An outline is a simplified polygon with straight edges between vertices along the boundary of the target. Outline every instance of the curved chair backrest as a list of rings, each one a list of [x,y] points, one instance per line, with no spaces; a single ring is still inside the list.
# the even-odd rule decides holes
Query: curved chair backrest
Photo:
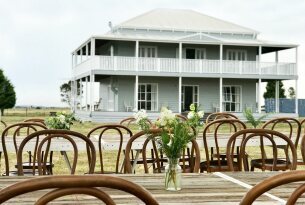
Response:
[[[149,170],[147,164],[147,158],[146,156],[147,146],[150,141],[152,141],[152,144],[156,159],[157,168],[157,172],[161,174],[161,165],[160,161],[161,161],[158,153],[158,149],[156,145],[155,140],[156,137],[160,137],[161,133],[161,129],[151,129],[148,131],[150,136],[149,137],[145,136],[147,135],[145,131],[142,131],[137,133],[130,138],[126,146],[125,161],[125,173],[132,173],[132,166],[130,158],[130,154],[132,149],[132,145],[134,141],[135,141],[139,138],[143,137],[145,138],[141,152],[142,152],[142,154],[144,169],[145,173],[149,173]],[[191,169],[192,172],[197,173],[199,172],[200,164],[200,151],[197,143],[195,139],[194,138],[191,142],[195,153],[195,156],[191,156],[191,157],[195,157],[195,161],[194,165]],[[182,169],[185,173],[185,168],[183,165]]]
[[[268,178],[257,184],[251,189],[245,195],[240,203],[240,205],[248,205],[253,203],[258,197],[272,189],[285,184],[302,181],[305,181],[305,171],[292,171],[288,172],[284,172]],[[302,184],[295,189],[291,194],[287,201],[286,205],[295,205],[298,199],[305,191],[305,184],[302,183]]]
[[[44,124],[42,125],[46,126],[45,121],[44,119],[36,118],[32,118],[24,120],[24,122],[34,122]]]
[[[305,135],[305,119],[304,119],[300,122],[301,126],[301,134],[304,135]],[[303,129],[303,130],[302,131],[302,129]]]
[[[136,122],[136,119],[134,117],[130,117],[128,118],[124,118],[126,119],[121,120],[119,124],[122,125],[123,125],[127,127],[128,127],[132,124]],[[149,119],[147,120],[151,127],[153,124]]]
[[[225,138],[227,139],[220,139],[221,140],[229,140],[229,135],[230,137],[232,132],[234,133],[240,130],[246,129],[246,124],[241,121],[237,119],[220,119],[211,122],[206,125],[203,132],[203,142],[205,150],[207,165],[207,169],[209,172],[210,168],[210,158],[209,147],[215,147],[216,149],[215,157],[217,158],[218,163],[219,171],[221,171],[221,160],[222,162],[221,156],[219,142],[219,138],[222,135],[226,135]],[[212,138],[210,137],[214,138],[214,145],[207,143],[209,142],[208,138]],[[210,129],[212,126],[215,127],[213,133],[210,133]],[[233,143],[235,144],[235,140]],[[233,154],[233,149],[232,152]]]
[[[113,135],[113,133],[111,133],[111,136],[116,138],[114,139],[119,139],[119,146],[117,152],[116,162],[115,173],[119,173],[120,156],[121,156],[122,151],[122,147],[124,140],[124,135],[126,132],[128,140],[133,135],[131,130],[123,125],[112,124],[110,125],[104,125],[93,128],[87,135],[88,138],[90,138],[97,134],[98,138],[98,142],[99,152],[100,159],[101,173],[105,173],[104,171],[104,167],[102,150],[103,150],[102,146],[103,142],[102,144],[103,137],[105,137],[109,132],[113,131],[118,135]]]
[[[4,121],[0,120],[0,125],[1,123],[3,127],[4,125],[4,128],[8,126],[7,125]]]
[[[279,132],[273,130],[261,129],[247,129],[236,132],[232,135],[229,140],[227,144],[226,157],[227,155],[228,164],[231,171],[234,171],[233,164],[233,159],[231,155],[232,150],[234,150],[234,144],[237,139],[241,136],[243,137],[240,149],[240,162],[243,162],[243,166],[245,171],[250,171],[247,163],[249,152],[246,153],[246,149],[247,143],[251,140],[255,140],[259,141],[261,153],[262,164],[264,167],[265,161],[267,158],[265,150],[261,147],[264,147],[264,139],[267,139],[272,147],[272,157],[273,161],[272,170],[276,170],[278,155],[277,144],[275,140],[276,138],[280,140],[284,140],[287,145],[287,152],[285,152],[286,161],[286,165],[290,170],[295,170],[297,165],[297,156],[296,149],[292,141],[285,135]],[[291,158],[289,155],[288,148],[290,148],[291,152]],[[242,171],[242,166],[239,166],[240,170],[238,171]]]
[[[209,115],[208,116],[206,119],[206,124],[207,124],[212,121],[222,119],[238,119],[238,117],[231,113],[223,112],[215,112],[217,113],[212,113]]]
[[[24,139],[21,143],[18,150],[17,157],[17,161],[18,175],[23,175],[22,156],[24,149],[26,145],[30,140],[35,138],[39,139],[39,143],[37,147],[34,151],[34,157],[33,164],[35,165],[37,160],[38,171],[39,175],[46,175],[46,165],[48,156],[50,152],[52,142],[57,140],[53,138],[63,138],[59,140],[64,140],[69,141],[73,148],[74,152],[73,162],[71,168],[71,174],[75,174],[75,171],[78,160],[78,146],[81,146],[83,142],[87,148],[88,163],[89,169],[88,174],[92,174],[94,171],[96,160],[96,154],[94,145],[91,140],[82,134],[74,131],[66,130],[42,130],[31,134]],[[44,156],[41,156],[42,150],[45,145],[45,147]],[[33,166],[33,174],[35,174],[35,166]],[[45,143],[47,143],[46,147]],[[65,150],[60,150],[63,151]]]
[[[264,123],[262,127],[264,129],[268,129],[275,130],[280,132],[284,132],[283,131],[284,128],[286,133],[287,131],[287,127],[288,125],[288,131],[289,133],[287,135],[291,140],[294,135],[295,137],[294,143],[296,148],[297,148],[300,136],[301,130],[301,123],[297,120],[294,118],[275,118],[277,119],[273,119]],[[284,126],[282,125],[287,125],[287,126],[282,127]],[[284,134],[286,134],[285,132]]]
[[[84,194],[94,196],[102,201],[106,204],[111,205],[115,205],[115,203],[110,196],[104,191],[103,191],[97,187],[102,187],[120,190],[131,194],[135,196],[143,202],[148,205],[158,205],[158,203],[155,199],[145,188],[130,181],[125,180],[121,178],[111,176],[99,175],[91,175],[77,176],[49,176],[37,178],[34,178],[16,183],[10,186],[5,188],[0,191],[0,202],[1,204],[10,199],[23,194],[40,190],[51,189],[55,189],[48,192],[36,201],[35,205],[44,205],[53,200],[66,195],[79,194]]]
[[[46,127],[40,123],[30,122],[24,122],[22,123],[17,123],[9,126],[4,129],[1,136],[1,141],[3,149],[4,156],[5,162],[5,176],[9,176],[10,169],[9,166],[9,162],[7,146],[8,140],[7,142],[8,136],[12,136],[13,141],[9,143],[13,143],[16,156],[19,148],[19,142],[18,138],[22,138],[27,136],[31,133],[41,130],[44,130],[48,128]],[[36,149],[38,145],[38,139],[36,139],[35,148]],[[26,151],[30,151],[32,150],[28,150]],[[30,160],[31,162],[31,158],[30,156]]]

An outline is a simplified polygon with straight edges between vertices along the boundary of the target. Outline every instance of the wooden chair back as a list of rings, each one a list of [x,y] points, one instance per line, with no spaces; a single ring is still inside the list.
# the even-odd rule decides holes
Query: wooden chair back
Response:
[[[18,175],[20,176],[24,175],[22,165],[23,161],[22,156],[25,146],[31,140],[35,138],[39,140],[35,147],[33,159],[34,166],[37,162],[38,172],[39,175],[45,175],[47,170],[46,169],[46,165],[47,161],[49,153],[50,155],[51,147],[52,143],[59,139],[68,141],[71,145],[73,149],[73,160],[70,174],[75,174],[76,167],[78,162],[78,146],[81,146],[83,142],[87,148],[88,167],[89,167],[88,173],[91,175],[94,171],[96,160],[96,153],[94,145],[90,139],[82,134],[74,131],[66,130],[42,130],[31,134],[24,139],[21,143],[18,150],[17,155],[17,163]],[[35,174],[36,165],[33,168],[33,174]],[[42,151],[45,153],[42,157]],[[44,151],[41,149],[45,148]]]
[[[143,163],[144,167],[144,171],[145,173],[149,173],[149,169],[147,164],[147,160],[146,153],[149,142],[151,142],[155,155],[155,160],[158,174],[159,173],[161,173],[161,158],[156,144],[155,139],[161,135],[161,129],[151,129],[148,131],[150,136],[148,138],[146,132],[142,131],[137,133],[130,138],[126,146],[125,161],[125,173],[132,173],[132,167],[130,155],[132,148],[132,146],[133,142],[142,137],[144,141],[143,146],[141,150]],[[199,172],[200,162],[200,151],[197,143],[195,139],[194,138],[191,142],[194,150],[195,155],[191,157],[196,159],[195,160],[193,167],[191,169],[192,172],[197,173]],[[186,166],[182,166],[183,173],[184,172],[186,171]]]
[[[268,178],[257,184],[252,188],[248,191],[241,201],[239,205],[247,205],[251,204],[260,196],[266,192],[270,191],[272,189],[285,184],[296,182],[305,181],[305,171],[298,171],[300,170],[296,171],[284,172]],[[297,201],[305,191],[305,184],[303,183],[299,186],[293,191],[285,204],[288,205],[292,205],[296,204]]]
[[[237,139],[242,137],[242,141],[240,149],[240,156],[239,154],[240,159],[239,161],[243,163],[243,167],[241,163],[238,171],[242,171],[242,169],[249,172],[249,168],[248,163],[249,152],[246,153],[246,149],[247,143],[251,140],[255,140],[259,141],[260,148],[261,152],[262,166],[263,168],[265,165],[265,161],[268,159],[273,159],[273,162],[271,170],[277,170],[278,149],[277,145],[276,140],[284,140],[287,145],[287,152],[284,152],[286,161],[286,167],[291,170],[295,170],[297,165],[297,156],[296,149],[293,143],[290,138],[283,134],[279,132],[273,130],[261,129],[247,129],[236,132],[232,135],[229,140],[227,144],[226,157],[227,155],[228,164],[231,171],[234,171],[233,164],[232,151],[235,145],[234,144]],[[271,144],[272,152],[272,157],[267,157],[267,154],[264,148],[265,144],[264,138],[271,142],[267,145],[270,146]],[[289,156],[288,148],[290,150],[291,156]]]
[[[232,133],[234,133],[240,130],[246,129],[246,124],[241,121],[237,119],[218,119],[220,120],[215,120],[207,124],[204,129],[203,134],[203,142],[205,150],[206,160],[206,171],[210,172],[217,171],[227,171],[227,164],[226,162],[224,166],[224,155],[220,152],[219,140],[228,140]],[[214,141],[213,145],[208,143],[210,141],[207,139],[213,137]],[[210,134],[210,129],[211,127],[215,127],[214,131]],[[215,154],[213,150],[214,148],[216,149],[216,153]],[[211,148],[211,154],[209,151],[210,146]],[[233,141],[233,142],[235,146],[235,141]],[[232,150],[232,153],[234,153],[234,150]]]
[[[132,182],[117,177],[101,175],[87,175],[79,176],[73,175],[75,176],[49,176],[29,179],[12,185],[1,190],[0,193],[0,202],[1,204],[5,202],[10,199],[26,193],[42,190],[51,189],[51,190],[41,197],[37,199],[35,205],[43,205],[47,204],[52,201],[63,196],[77,194],[83,194],[93,196],[104,202],[105,204],[110,205],[114,205],[116,204],[112,198],[111,198],[110,194],[106,193],[107,189],[100,189],[100,187],[108,188],[112,189],[116,189],[131,194],[141,200],[144,204],[151,205],[158,205],[158,203],[154,197],[143,187]]]
[[[46,126],[45,121],[44,119],[36,118],[32,118],[24,120],[24,122],[33,122],[40,123],[45,126]]]
[[[128,117],[130,118],[126,118],[122,120],[121,120],[119,124],[122,125],[126,126],[126,127],[130,128],[130,125],[136,123],[136,119],[133,117]],[[148,122],[150,125],[151,126],[154,124],[148,119]]]
[[[264,129],[269,129],[277,131],[282,133],[289,137],[291,140],[294,135],[295,138],[294,143],[296,148],[297,148],[300,136],[301,130],[301,123],[297,120],[294,118],[275,118],[277,119],[273,119],[264,123],[262,127]],[[288,134],[286,133],[288,130]],[[285,130],[285,132],[282,131]]]
[[[1,140],[3,151],[5,162],[5,175],[9,177],[10,169],[9,163],[10,161],[8,156],[7,143],[9,143],[8,140],[12,139],[15,152],[17,159],[17,153],[20,146],[20,138],[26,137],[30,134],[40,130],[44,130],[48,128],[46,127],[40,123],[30,122],[23,122],[21,123],[17,123],[9,126],[4,129],[1,136]],[[32,157],[31,152],[29,152],[29,162],[33,161],[32,160]],[[38,143],[38,139],[36,139],[36,147]],[[31,151],[32,150],[28,150],[26,151]]]
[[[224,119],[238,119],[238,117],[231,113],[223,112],[215,112],[217,113],[212,113],[209,115],[208,116],[206,119],[206,124],[207,124],[215,120]]]
[[[118,173],[122,172],[119,170],[120,162],[120,158],[124,148],[121,146],[123,146],[123,142],[129,140],[130,137],[132,137],[132,131],[128,128],[122,125],[112,124],[108,125],[104,125],[93,128],[87,135],[88,138],[92,138],[94,135],[98,136],[98,144],[100,161],[101,171],[102,174],[106,173],[104,169],[103,154],[103,147],[102,149],[103,142],[102,144],[103,137],[107,136],[107,133],[109,136],[109,133],[114,131],[116,135],[112,133],[110,134],[113,140],[114,139],[119,139],[119,146],[117,152],[116,160],[116,164],[114,173],[118,174]],[[124,139],[124,138],[129,138],[125,140]]]

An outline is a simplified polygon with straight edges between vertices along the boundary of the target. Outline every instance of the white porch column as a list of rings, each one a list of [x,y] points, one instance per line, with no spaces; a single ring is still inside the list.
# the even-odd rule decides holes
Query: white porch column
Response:
[[[114,55],[114,49],[112,44],[110,47],[110,56],[113,57]]]
[[[257,103],[258,108],[256,109],[258,109],[258,113],[261,113],[261,102],[260,98],[261,94],[261,79],[259,79],[258,82],[258,90],[256,91],[258,91],[257,95],[257,99],[258,105]]]
[[[138,80],[139,76],[137,74],[135,77],[135,86],[134,101],[134,108],[137,112],[139,108],[138,105],[138,84],[139,84]]]
[[[279,82],[277,79],[275,87],[275,112],[278,113],[279,113]]]
[[[262,50],[262,46],[259,46],[258,60],[258,64],[259,74],[260,76],[262,74],[261,69],[261,60]]]
[[[136,41],[135,50],[135,57],[136,61],[135,59],[136,67],[136,71],[140,70],[139,69],[139,41]]]
[[[88,110],[88,80],[89,76],[88,75],[85,79],[86,92],[85,93],[85,108],[87,112]]]
[[[183,43],[179,42],[179,73],[183,72],[182,71],[182,44]]]
[[[223,100],[223,80],[222,76],[219,80],[219,112],[223,112],[223,102],[222,104]]]
[[[75,79],[71,79],[71,95],[72,95],[71,97],[73,100],[72,104],[73,102],[72,109],[74,113],[76,110],[76,100],[77,96],[76,95],[75,86],[76,82]]]
[[[83,62],[83,48],[81,48],[80,51],[80,62]]]
[[[88,58],[88,44],[87,42],[85,49],[86,47],[86,61]]]
[[[279,58],[278,51],[276,51],[275,54],[276,70],[277,74],[279,74],[279,68],[278,70],[279,66],[278,67]]]
[[[83,89],[82,78],[80,78],[80,101],[81,111],[83,107]]]
[[[178,112],[181,113],[182,111],[182,106],[181,108],[182,104],[181,106],[182,92],[182,78],[183,77],[179,76],[178,91],[179,95],[178,93],[178,109],[179,107]]]
[[[220,48],[219,53],[220,51],[219,57],[220,55],[219,59],[220,63],[220,74],[224,73],[223,72],[223,46],[224,45],[220,44]]]
[[[296,114],[300,113],[298,111],[298,79],[296,79],[295,82],[295,112]],[[296,71],[295,75],[298,75],[298,47],[296,47],[295,62],[296,60],[295,64],[296,62]]]
[[[94,110],[94,88],[95,76],[93,72],[92,72],[90,76],[90,109],[92,113]]]
[[[91,38],[91,49],[90,54],[91,52],[91,57],[95,56],[95,38]]]
[[[74,52],[73,54],[73,58],[74,64],[73,62],[74,68],[77,64],[77,52]]]

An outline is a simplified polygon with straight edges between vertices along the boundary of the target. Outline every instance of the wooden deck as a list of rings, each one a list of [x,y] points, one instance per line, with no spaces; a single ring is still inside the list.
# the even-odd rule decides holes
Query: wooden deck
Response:
[[[131,175],[116,175],[119,177],[132,181],[145,187],[157,200],[162,205],[181,205],[192,204],[196,205],[203,204],[211,205],[224,204],[238,204],[244,195],[249,189],[251,186],[256,184],[262,180],[274,175],[278,173],[274,172],[268,172],[242,173],[224,173],[202,174],[183,174],[183,181],[182,190],[177,192],[165,191],[163,182],[164,178],[164,174]],[[287,199],[289,195],[299,183],[294,183],[274,189],[270,191],[268,196],[266,195],[260,196],[255,204],[281,204]],[[56,204],[100,204],[99,201],[92,197],[81,195],[75,195],[61,198]],[[107,189],[104,188],[105,191],[110,194],[117,204],[143,204],[134,197],[126,193],[120,191]],[[6,204],[23,204],[33,204],[37,197],[42,195],[47,192],[43,190],[23,195],[10,200]],[[0,177],[0,189],[14,183],[28,179],[29,177]],[[299,201],[304,203],[305,199],[301,198]]]

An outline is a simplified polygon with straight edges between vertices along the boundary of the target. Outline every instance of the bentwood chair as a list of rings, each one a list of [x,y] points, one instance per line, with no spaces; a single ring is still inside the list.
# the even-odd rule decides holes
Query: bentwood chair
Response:
[[[4,121],[0,120],[0,125],[5,128],[6,126],[7,128],[7,125]]]
[[[2,134],[2,132],[7,126],[7,125],[4,121],[0,120],[0,134]],[[0,161],[1,163],[1,159],[2,153],[0,150]]]
[[[299,141],[301,130],[301,123],[297,120],[294,118],[275,118],[277,119],[273,119],[264,123],[262,127],[264,129],[268,129],[278,131],[284,134],[290,138],[292,140],[293,140],[296,150],[297,149]],[[300,165],[304,164],[303,161],[304,160],[298,160],[298,164]],[[285,151],[286,150],[286,146],[284,145],[278,147],[281,148]],[[284,163],[285,163],[285,160],[283,158],[282,161],[278,161]]]
[[[16,174],[16,171],[11,169],[10,166],[10,161],[12,161],[13,153],[15,154],[15,158],[17,163],[17,153],[22,139],[30,134],[40,130],[44,130],[47,129],[45,126],[40,123],[30,122],[22,122],[24,123],[19,123],[11,125],[5,128],[1,136],[1,141],[4,155],[5,163],[5,171],[4,175],[8,176]],[[33,163],[33,158],[32,154],[35,149],[34,147],[31,147],[31,149],[25,151],[28,151],[28,155],[29,157],[28,162],[24,162],[21,166],[24,168],[22,169],[29,170],[36,166]],[[51,173],[52,171],[52,156],[50,159],[50,163],[47,164],[47,167]],[[38,143],[38,139],[33,139],[35,145]],[[17,168],[17,166],[14,167]]]
[[[211,122],[207,124],[203,132],[203,142],[205,150],[206,161],[200,163],[200,172],[206,171],[208,172],[225,171],[229,171],[228,163],[226,157],[226,152],[221,152],[220,147],[226,147],[219,144],[221,143],[226,145],[226,142],[228,142],[230,136],[234,133],[240,130],[246,129],[246,125],[242,122],[237,119],[220,119]],[[238,143],[237,148],[232,153],[238,160],[239,152],[238,146],[241,144]],[[213,152],[213,148],[209,153],[209,147],[213,147],[216,149],[216,153]],[[236,170],[238,166],[238,161],[234,163],[234,169]],[[214,132],[210,133],[210,127],[215,127]],[[211,138],[214,142],[212,143]],[[235,145],[235,140],[234,143]]]
[[[38,178],[34,178],[19,182],[3,189],[0,192],[0,202],[1,204],[13,198],[23,194],[30,193],[41,190],[46,190],[46,194],[37,199],[35,203],[37,205],[43,205],[47,204],[52,201],[64,196],[71,195],[75,195],[79,196],[81,194],[93,196],[103,202],[103,204],[112,205],[116,204],[112,198],[111,199],[110,193],[114,191],[113,189],[123,191],[137,197],[139,199],[146,205],[158,205],[158,203],[154,197],[143,187],[132,182],[124,179],[112,176],[98,175],[91,175],[77,176],[47,176]],[[90,204],[97,204],[96,201],[89,201],[93,199],[87,198],[86,201]],[[75,203],[77,204],[80,202],[76,199]],[[133,202],[132,197],[129,201]]]
[[[151,169],[148,166],[146,154],[147,149],[151,149],[154,150],[155,156],[154,161],[155,159],[156,168],[152,170],[154,171],[152,172],[161,173],[162,171],[162,166],[161,162],[165,159],[161,159],[158,152],[157,143],[154,143],[157,137],[160,137],[161,133],[161,129],[150,129],[148,132],[150,136],[148,138],[146,132],[142,131],[137,133],[130,138],[126,146],[125,163],[125,173],[134,173],[133,166],[136,164],[132,164],[131,160],[130,159],[130,153],[133,146],[135,144],[141,145],[142,160],[143,162],[144,167],[144,171],[145,173],[149,173]],[[191,143],[193,147],[194,151],[192,158],[194,158],[194,162],[192,166],[193,167],[186,166],[182,163],[182,168],[183,172],[192,172],[197,173],[199,172],[200,158],[200,151],[197,143],[195,139],[194,138],[191,142]],[[180,159],[180,162],[183,162],[183,159]]]
[[[35,150],[33,158],[33,162],[35,166],[37,162],[38,175],[54,174],[48,172],[46,165],[47,160],[48,156],[53,148],[63,151],[64,148],[59,148],[61,144],[65,142],[69,144],[73,151],[73,159],[70,171],[70,174],[75,174],[76,170],[76,167],[79,162],[78,158],[80,157],[78,149],[82,146],[86,148],[86,154],[87,156],[86,161],[88,164],[88,174],[93,174],[96,162],[96,153],[94,145],[90,139],[84,135],[80,133],[74,131],[66,130],[42,130],[31,134],[25,138],[21,143],[18,150],[17,155],[17,161],[18,175],[20,176],[24,175],[23,167],[22,166],[23,160],[22,155],[25,148],[30,142],[33,139],[39,139],[38,143],[36,143]],[[36,166],[33,169],[32,173],[35,174]],[[44,151],[44,155],[40,154]],[[64,146],[67,147],[67,145]]]
[[[24,122],[33,122],[40,123],[45,126],[46,126],[45,121],[44,119],[36,118],[32,118],[24,120]]]
[[[119,124],[122,125],[126,126],[126,127],[130,128],[131,125],[136,123],[136,119],[133,117],[129,117],[127,118],[126,118],[122,120],[121,120]],[[147,120],[151,127],[153,124],[149,119]]]
[[[295,170],[297,165],[297,155],[296,150],[294,144],[289,137],[279,132],[273,130],[261,129],[246,129],[237,132],[232,135],[228,141],[226,154],[227,156],[229,168],[231,171],[236,170],[234,166],[233,168],[232,152],[234,149],[236,140],[242,138],[242,142],[240,148],[239,160],[240,162],[238,171],[249,171],[249,168],[247,158],[252,156],[248,149],[246,154],[246,148],[249,142],[257,142],[260,146],[260,154],[261,158],[257,159],[251,160],[251,171],[254,171],[254,168],[258,168],[264,171],[267,170],[271,171],[288,170]],[[285,152],[279,149],[276,143],[287,144],[287,147]],[[284,156],[285,160],[281,160],[279,151],[282,151]],[[267,149],[270,149],[267,155]]]
[[[100,172],[93,172],[96,173],[104,174],[109,173],[122,173],[122,168],[120,171],[120,164],[123,167],[124,162],[120,160],[124,147],[123,148],[123,143],[128,141],[131,136],[133,135],[131,130],[128,128],[122,125],[113,124],[111,125],[104,125],[93,128],[87,135],[88,138],[91,138],[96,137],[98,140],[99,155],[100,161],[100,165],[101,169]],[[105,138],[107,138],[106,140],[118,142],[116,155],[115,171],[105,171],[104,169],[103,150],[105,150],[105,148],[103,148],[103,142]]]
[[[303,181],[305,181],[305,171],[292,171],[288,172],[284,172],[268,178],[257,184],[252,188],[248,191],[241,201],[239,205],[251,205],[258,197],[274,188],[278,187],[285,184]],[[288,199],[285,203],[287,205],[293,205],[297,203],[297,201],[305,191],[305,183],[301,183],[290,195]]]

